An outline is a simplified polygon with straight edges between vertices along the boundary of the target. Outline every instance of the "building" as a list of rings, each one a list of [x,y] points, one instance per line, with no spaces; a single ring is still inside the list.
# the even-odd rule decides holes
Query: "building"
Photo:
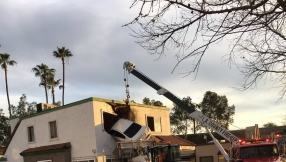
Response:
[[[66,105],[45,110],[31,115],[23,116],[11,120],[12,137],[4,151],[4,160],[16,162],[50,161],[54,162],[59,161],[63,162],[70,161],[77,162],[89,160],[88,162],[101,161],[103,156],[110,162],[113,157],[112,152],[116,146],[116,142],[114,138],[105,131],[110,127],[111,119],[119,116],[131,119],[142,125],[149,125],[152,129],[152,134],[157,135],[169,135],[170,133],[169,108],[150,106],[138,104],[131,104],[131,106],[126,106],[125,102],[95,98],[89,98],[84,100],[83,100]]]
[[[38,112],[34,114],[19,117],[11,119],[11,126],[12,134],[4,150],[4,158],[1,158],[0,161],[17,162],[96,162],[104,161],[109,162],[116,161],[114,158],[114,152],[117,142],[113,136],[107,133],[114,123],[116,118],[125,118],[147,126],[151,128],[152,139],[163,137],[170,137],[172,144],[174,140],[180,143],[180,139],[186,146],[195,145],[188,141],[175,137],[170,136],[170,127],[169,108],[131,103],[128,105],[124,102],[98,98],[88,98],[83,100],[62,106],[58,107],[49,106],[49,105],[37,107]],[[44,105],[42,103],[38,105]]]

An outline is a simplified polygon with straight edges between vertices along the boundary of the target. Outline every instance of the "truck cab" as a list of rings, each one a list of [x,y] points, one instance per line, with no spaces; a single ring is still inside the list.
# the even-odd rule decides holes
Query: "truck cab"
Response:
[[[267,138],[265,139],[254,139],[244,140],[240,140],[240,145],[233,147],[232,151],[232,155],[231,155],[233,159],[239,159],[240,161],[247,162],[268,162],[281,161],[279,153],[277,144],[276,143],[271,141],[271,139]]]

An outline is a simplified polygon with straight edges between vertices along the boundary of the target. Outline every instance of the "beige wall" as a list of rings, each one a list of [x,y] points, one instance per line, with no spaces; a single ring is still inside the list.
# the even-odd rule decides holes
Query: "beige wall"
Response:
[[[12,133],[19,120],[19,118],[15,118],[10,120],[11,131]]]
[[[51,145],[60,143],[71,142],[72,147],[71,148],[72,159],[76,159],[80,157],[94,158],[95,156],[92,150],[96,147],[94,126],[93,122],[89,122],[94,120],[92,109],[92,102],[87,102],[54,111],[44,112],[40,115],[23,119],[16,132],[5,154],[9,162],[23,162],[23,157],[19,153],[26,149],[31,148],[48,145]],[[49,122],[56,121],[57,127],[58,138],[50,139],[50,135]],[[35,141],[33,142],[28,142],[27,131],[27,127],[32,126],[34,127]]]
[[[101,156],[102,158],[102,155],[110,156],[114,155],[112,153],[116,147],[116,141],[111,135],[107,133],[104,129],[103,112],[106,112],[111,113],[115,115],[113,111],[111,106],[104,102],[94,100],[93,103],[94,127],[96,143],[96,151],[95,155],[97,156]]]
[[[200,157],[211,156],[213,157],[213,162],[224,162],[224,160],[220,160],[220,161],[217,159],[219,158],[217,154],[219,150],[218,149],[214,144],[210,144],[206,145],[196,146],[196,162],[200,162]],[[228,149],[229,149],[230,145],[229,143],[222,143],[223,148]]]
[[[136,122],[143,125],[147,125],[147,116],[156,117],[160,117],[161,121],[161,132],[152,132],[152,135],[170,135],[170,116],[169,118],[170,109],[165,107],[161,107],[142,105],[132,105],[131,108],[131,112],[132,110],[135,115],[135,118]]]

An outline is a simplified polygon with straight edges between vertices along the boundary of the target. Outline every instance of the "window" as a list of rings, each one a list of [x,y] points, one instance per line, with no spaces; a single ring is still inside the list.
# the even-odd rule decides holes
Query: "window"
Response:
[[[147,124],[151,131],[159,132],[163,131],[161,129],[161,118],[159,117],[153,117],[147,116]]]
[[[241,159],[250,158],[262,158],[266,157],[279,156],[278,150],[276,146],[277,145],[264,145],[266,146],[261,146],[249,147],[241,148],[240,151],[240,157]]]
[[[142,126],[136,123],[132,123],[125,131],[124,134],[128,136],[130,138],[131,138],[138,133],[138,132],[141,128]]]
[[[106,162],[113,162],[115,160],[113,159],[106,159]]]
[[[200,157],[200,162],[213,162],[213,156],[203,156],[205,157]]]
[[[50,128],[50,138],[57,138],[58,137],[57,134],[57,130],[56,121],[51,121],[53,122],[49,122]]]
[[[27,127],[28,135],[28,142],[32,142],[35,141],[34,130],[33,126],[29,126],[31,127]]]

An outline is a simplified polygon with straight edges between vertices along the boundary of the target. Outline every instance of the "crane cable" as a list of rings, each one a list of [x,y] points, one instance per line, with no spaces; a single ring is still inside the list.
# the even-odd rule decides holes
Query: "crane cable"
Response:
[[[128,75],[126,71],[128,70],[124,70],[124,77],[125,87],[126,91],[125,89],[126,95],[126,100],[125,101],[127,106],[129,104],[129,100],[130,96],[129,90]]]

